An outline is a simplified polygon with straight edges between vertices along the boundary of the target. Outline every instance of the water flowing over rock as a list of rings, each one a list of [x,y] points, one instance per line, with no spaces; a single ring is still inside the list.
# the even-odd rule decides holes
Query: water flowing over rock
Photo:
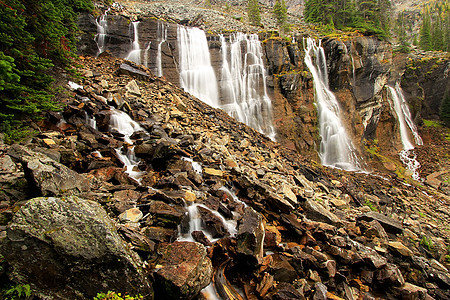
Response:
[[[308,38],[305,50],[305,61],[314,79],[315,97],[318,113],[319,132],[321,137],[320,150],[319,154],[323,165],[336,167],[348,170],[356,170],[361,168],[353,145],[347,134],[346,130],[341,120],[339,104],[333,93],[329,90],[328,83],[328,76],[326,60],[324,51],[319,42],[318,46],[313,39]]]
[[[210,55],[206,36],[204,31],[197,28],[190,28],[179,25],[177,28],[179,58],[180,78],[181,87],[185,90],[213,107],[219,107],[217,81],[215,73],[211,65]]]
[[[6,257],[13,268],[15,276],[37,288],[48,297],[72,299],[77,298],[93,298],[98,292],[112,290],[136,294],[140,293],[151,299],[152,290],[142,271],[141,262],[119,236],[113,222],[104,210],[98,203],[71,196],[63,198],[46,197],[32,199],[17,213],[9,226],[8,233],[2,248],[2,254]]]
[[[127,56],[126,59],[134,62],[138,64],[141,64],[141,50],[139,42],[139,36],[138,27],[140,22],[136,21],[130,24],[130,34],[131,32],[133,37],[132,41],[132,45],[131,50]]]

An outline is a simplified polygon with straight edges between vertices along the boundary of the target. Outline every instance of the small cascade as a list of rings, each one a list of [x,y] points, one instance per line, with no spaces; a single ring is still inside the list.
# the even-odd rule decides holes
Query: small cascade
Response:
[[[134,62],[137,64],[141,64],[141,51],[139,41],[138,26],[140,22],[139,21],[135,21],[130,24],[130,33],[132,32],[133,33],[133,37],[132,48],[128,55],[127,55],[126,59]]]
[[[201,175],[203,171],[201,164],[197,162],[193,161],[193,159],[188,157],[183,157],[180,159],[190,162],[194,171]]]
[[[130,137],[137,131],[145,131],[138,123],[131,119],[129,115],[124,112],[119,110],[113,109],[111,114],[110,123],[110,129],[115,130],[123,135],[124,141],[132,146],[133,143]],[[119,160],[123,163],[126,170],[125,172],[139,183],[144,172],[138,170],[139,159],[135,155],[134,150],[134,146],[129,147],[125,146],[115,149]]]
[[[144,50],[144,61],[143,63],[145,67],[148,67],[149,60],[149,56],[151,45],[151,41],[149,41],[146,48]]]
[[[156,62],[156,74],[159,78],[163,76],[162,61],[162,50],[161,52],[162,45],[167,39],[167,26],[162,21],[158,20],[157,27],[157,36],[158,44]]]
[[[423,145],[423,142],[412,119],[408,104],[405,99],[399,82],[396,82],[395,87],[388,86],[389,93],[390,97],[387,98],[393,102],[390,102],[391,108],[395,111],[399,125],[401,138],[403,149],[399,154],[401,160],[407,168],[409,170],[413,173],[411,177],[415,180],[420,180],[419,172],[420,164],[417,160],[417,157],[414,151],[414,146],[409,137],[408,126],[413,136],[416,144],[417,145]]]
[[[361,168],[353,145],[347,134],[340,118],[340,110],[338,102],[334,94],[329,90],[328,85],[327,65],[324,50],[319,43],[318,47],[313,39],[308,38],[305,50],[305,62],[313,76],[315,92],[315,102],[318,112],[319,132],[321,137],[321,141],[319,155],[323,165],[349,170],[357,170]]]
[[[248,35],[243,33],[236,33],[230,36],[230,42],[228,43],[224,36],[220,35],[222,58],[221,81],[221,87],[222,97],[225,102],[221,106],[229,115],[264,134],[275,141],[275,131],[272,124],[272,109],[271,100],[267,94],[266,79],[266,72],[262,57],[262,47],[257,35],[255,34]]]
[[[95,38],[98,48],[97,56],[106,50],[106,46],[107,26],[107,15],[110,9],[109,9],[96,19],[97,31]]]
[[[97,125],[96,120],[94,117],[89,116],[87,112],[85,112],[86,120],[86,124],[94,129],[97,129]]]
[[[214,107],[218,107],[218,90],[216,76],[212,67],[208,45],[205,33],[204,31],[197,28],[190,28],[178,25],[177,30],[177,35],[179,55],[179,61],[180,83],[182,88],[187,92],[193,95],[208,104]]]

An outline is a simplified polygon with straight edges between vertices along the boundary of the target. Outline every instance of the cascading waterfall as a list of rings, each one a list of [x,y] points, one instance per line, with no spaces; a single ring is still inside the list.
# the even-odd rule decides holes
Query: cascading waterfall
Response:
[[[354,147],[345,130],[340,118],[340,111],[338,102],[334,94],[329,90],[328,85],[327,65],[324,50],[321,46],[320,42],[317,46],[315,40],[308,38],[305,50],[305,62],[313,76],[315,92],[315,103],[318,111],[319,131],[321,139],[319,154],[323,165],[349,170],[357,170],[361,168]]]
[[[391,107],[396,113],[399,125],[401,138],[403,149],[399,154],[401,160],[404,164],[412,173],[412,178],[415,180],[420,180],[419,172],[420,164],[417,160],[417,157],[414,151],[414,146],[409,138],[408,126],[412,134],[417,145],[423,145],[423,142],[412,119],[408,104],[405,99],[399,82],[396,82],[395,87],[388,86],[389,93],[391,97],[387,99],[392,100]]]
[[[133,143],[130,137],[137,131],[145,131],[138,123],[131,119],[129,115],[125,112],[118,110],[114,109],[111,111],[110,126],[111,130],[115,130],[123,135],[124,141],[132,146]],[[124,165],[126,169],[126,173],[132,178],[136,180],[139,184],[144,173],[144,172],[137,170],[139,159],[135,155],[134,150],[134,146],[129,147],[123,146],[115,150],[119,159]]]
[[[190,28],[178,25],[177,30],[177,37],[178,41],[180,82],[182,88],[187,92],[193,95],[208,104],[214,107],[219,107],[217,82],[215,73],[211,65],[210,55],[205,32],[197,28]]]
[[[149,59],[149,54],[151,45],[151,41],[149,41],[146,48],[145,47],[144,54],[144,61],[143,63],[145,67],[148,67]]]
[[[95,38],[94,38],[96,42],[98,47],[98,51],[97,56],[103,52],[105,51],[106,47],[106,42],[105,44],[107,33],[107,15],[110,9],[106,10],[101,16],[96,19],[97,31]]]
[[[167,27],[162,21],[158,20],[157,27],[157,34],[158,44],[156,62],[156,74],[159,78],[163,76],[162,59],[162,50],[161,52],[162,45],[167,39]]]
[[[141,64],[141,51],[139,41],[138,26],[140,22],[139,21],[135,21],[130,24],[130,32],[133,32],[133,37],[132,48],[128,55],[127,55],[126,59],[134,62],[137,64]]]
[[[222,56],[221,83],[222,98],[226,102],[221,104],[221,108],[234,118],[246,124],[264,134],[273,140],[275,139],[275,131],[272,124],[272,109],[271,100],[267,94],[266,79],[266,72],[262,57],[262,47],[257,35],[255,34],[248,35],[243,33],[237,33],[230,36],[229,45],[224,36],[220,36]]]

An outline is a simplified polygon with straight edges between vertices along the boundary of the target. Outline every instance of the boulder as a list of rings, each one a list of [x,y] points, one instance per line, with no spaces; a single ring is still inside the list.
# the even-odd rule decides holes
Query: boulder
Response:
[[[334,225],[341,223],[340,219],[335,215],[321,205],[315,201],[311,199],[307,199],[305,203],[305,206],[306,216],[311,219],[315,221],[325,222],[326,223]]]
[[[92,298],[99,292],[106,292],[110,290],[132,294],[141,294],[152,299],[152,289],[140,266],[142,262],[129,249],[127,245],[119,236],[113,222],[102,207],[98,203],[73,196],[63,198],[43,197],[31,199],[17,212],[8,228],[7,236],[3,242],[1,250],[13,270],[11,274],[18,282],[30,284],[32,288],[38,290],[41,294],[51,298],[79,299]]]
[[[211,282],[213,271],[211,261],[207,255],[206,248],[201,244],[194,242],[174,242],[161,244],[158,250],[159,258],[157,262],[159,268],[155,274],[156,297],[159,299],[192,299],[205,287]]]
[[[69,194],[78,194],[90,190],[90,184],[86,177],[81,175],[61,164],[51,159],[46,155],[32,151],[20,145],[13,145],[9,152],[10,156],[18,160],[22,165],[28,182],[31,187],[34,187],[34,191],[37,196],[55,196]]]
[[[364,220],[370,222],[374,220],[378,221],[383,227],[386,231],[387,232],[394,234],[400,234],[403,232],[403,228],[402,224],[398,221],[384,215],[380,213],[372,211],[371,211],[358,216],[358,220]]]
[[[242,255],[247,256],[255,260],[254,264],[258,264],[262,263],[263,256],[264,254],[263,247],[265,232],[265,228],[262,215],[257,212],[250,207],[246,207],[243,216],[239,221],[237,239],[237,252]]]

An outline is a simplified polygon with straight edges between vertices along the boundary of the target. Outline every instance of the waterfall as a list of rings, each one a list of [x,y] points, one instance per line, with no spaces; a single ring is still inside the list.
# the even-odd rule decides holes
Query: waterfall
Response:
[[[395,111],[399,125],[401,138],[403,149],[399,154],[401,160],[407,168],[409,170],[413,173],[412,178],[416,180],[420,179],[419,173],[420,163],[416,160],[417,157],[413,150],[414,146],[409,138],[408,126],[412,134],[417,145],[423,145],[423,142],[413,121],[408,106],[408,104],[405,99],[399,82],[396,82],[395,87],[388,86],[390,98],[389,97],[391,108]]]
[[[120,133],[124,136],[124,141],[132,146],[133,143],[130,137],[137,131],[145,131],[138,123],[131,119],[129,115],[124,112],[119,110],[113,109],[111,113],[110,124],[110,130],[114,129]],[[139,159],[135,155],[134,151],[134,147],[128,147],[124,146],[116,149],[115,150],[119,160],[123,163],[126,170],[125,171],[130,177],[134,179],[139,183],[144,172],[138,170],[137,167],[139,163]]]
[[[319,132],[321,139],[319,155],[323,165],[340,168],[347,170],[358,170],[360,167],[354,147],[345,130],[340,118],[340,110],[338,102],[334,94],[329,90],[328,85],[327,65],[324,50],[319,43],[318,47],[313,39],[308,38],[305,50],[305,62],[313,76],[315,92],[315,102],[318,112]]]
[[[162,55],[161,51],[162,45],[167,39],[167,28],[165,24],[162,21],[158,20],[157,27],[157,34],[158,44],[156,62],[156,74],[159,78],[163,76],[162,61]]]
[[[148,67],[149,58],[149,54],[151,45],[151,41],[149,41],[146,48],[145,47],[144,54],[144,63],[143,63],[145,67]]]
[[[135,21],[130,24],[130,32],[133,32],[133,37],[132,48],[128,55],[126,59],[134,62],[137,64],[141,64],[141,51],[139,41],[138,26],[140,22],[139,21]]]
[[[177,34],[179,58],[180,85],[186,92],[190,93],[204,102],[214,107],[218,107],[218,90],[216,76],[212,67],[210,57],[206,36],[203,30],[196,28],[189,28],[179,25],[177,26]]]
[[[109,8],[106,12],[96,19],[97,31],[97,33],[94,39],[96,42],[98,47],[98,51],[97,56],[106,50],[106,44],[105,42],[107,34],[107,13],[109,12]]]
[[[224,36],[220,35],[222,58],[221,81],[221,90],[224,101],[221,106],[229,115],[264,134],[273,140],[275,139],[275,131],[272,124],[272,109],[271,100],[267,94],[266,79],[266,72],[262,57],[262,47],[257,35],[255,34],[248,35],[243,33],[236,33],[231,35],[229,45]]]

